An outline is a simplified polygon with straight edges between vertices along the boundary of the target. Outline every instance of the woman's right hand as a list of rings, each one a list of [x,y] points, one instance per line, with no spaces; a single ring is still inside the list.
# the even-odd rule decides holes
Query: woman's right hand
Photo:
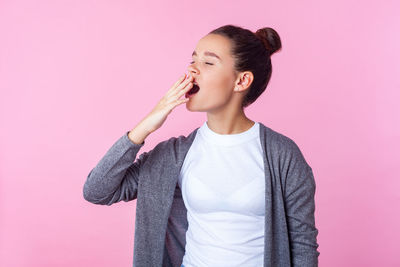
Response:
[[[165,121],[167,117],[175,107],[183,103],[186,103],[190,98],[186,98],[180,99],[180,97],[190,90],[193,85],[192,81],[193,77],[189,74],[188,76],[185,74],[180,77],[172,86],[152,110],[141,122],[147,131],[153,132],[162,126]]]

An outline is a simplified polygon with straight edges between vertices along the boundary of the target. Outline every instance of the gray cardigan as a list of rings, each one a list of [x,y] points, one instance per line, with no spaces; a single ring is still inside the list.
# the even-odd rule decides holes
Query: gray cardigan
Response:
[[[195,128],[187,137],[181,135],[158,143],[152,150],[142,153],[136,158],[138,152],[144,144],[135,144],[128,137],[129,130],[115,142],[89,174],[83,188],[83,199],[95,204],[108,205],[122,201],[126,202],[137,199],[134,241],[134,250],[133,267],[180,266],[185,252],[186,232],[188,225],[186,214],[187,211],[182,198],[182,193],[178,184],[178,178],[182,164],[199,128]],[[301,267],[318,266],[318,255],[317,230],[314,217],[315,207],[314,197],[316,186],[312,171],[299,148],[293,140],[260,123],[260,137],[264,156],[265,180],[265,209],[264,266],[297,266]]]

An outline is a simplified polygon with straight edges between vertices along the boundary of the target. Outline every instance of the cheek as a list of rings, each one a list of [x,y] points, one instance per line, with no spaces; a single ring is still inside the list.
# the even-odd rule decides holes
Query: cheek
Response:
[[[218,83],[216,87],[219,95],[220,97],[227,98],[232,94],[233,84],[231,78],[232,77],[221,77],[218,81]]]
[[[226,84],[218,84],[220,85],[216,85],[205,88],[204,89],[201,95],[201,99],[203,99],[207,100],[207,102],[211,104],[212,103],[216,104],[220,103],[224,103],[231,97],[231,93],[230,92],[226,86]]]
[[[215,72],[210,76],[209,83],[210,87],[217,88],[221,90],[229,90],[230,87],[231,89],[233,84],[232,79],[234,78],[230,76],[224,71],[220,70]]]
[[[203,89],[202,95],[211,97],[216,98],[222,100],[230,97],[232,93],[233,85],[234,84],[232,75],[229,75],[229,72],[224,69],[213,69],[213,71],[208,72],[205,76],[207,77],[207,81],[204,84],[204,88],[199,90],[202,91]]]

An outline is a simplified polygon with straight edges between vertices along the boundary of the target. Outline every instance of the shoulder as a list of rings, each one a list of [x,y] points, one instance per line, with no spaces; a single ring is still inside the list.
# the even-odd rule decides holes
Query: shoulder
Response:
[[[196,134],[199,127],[190,132],[189,134],[185,135],[174,136],[167,139],[159,143],[154,147],[159,149],[169,147],[178,148],[178,147],[186,144],[192,142]]]
[[[158,143],[151,151],[152,156],[163,157],[169,157],[171,156],[176,157],[187,152],[187,151],[192,143],[197,132],[198,127],[189,133],[190,134],[184,135],[174,136],[167,139]]]
[[[292,161],[294,160],[303,164],[310,168],[311,168],[307,162],[298,144],[290,137],[269,127],[264,125],[265,124],[260,123],[260,126],[264,132],[263,137],[264,135],[266,149],[274,155],[272,156],[278,157],[280,162],[285,161]]]

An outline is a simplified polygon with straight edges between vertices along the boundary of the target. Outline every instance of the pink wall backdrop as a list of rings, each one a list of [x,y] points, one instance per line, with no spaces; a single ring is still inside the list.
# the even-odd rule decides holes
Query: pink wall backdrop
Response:
[[[0,8],[0,266],[132,266],[136,201],[118,203],[111,206],[100,206],[84,201],[82,193],[83,185],[89,172],[116,140],[148,114],[177,78],[185,72],[198,40],[213,29],[226,24],[234,24],[254,31],[262,27],[274,27],[282,38],[282,51],[272,56],[273,74],[267,90],[246,112],[248,116],[292,138],[300,147],[313,169],[317,186],[316,195],[316,220],[321,266],[400,266],[399,252],[400,232],[400,183],[399,179],[400,95],[400,40],[399,1],[338,0],[324,1],[162,1],[49,1],[1,0]],[[186,135],[206,121],[206,113],[190,112],[182,104],[174,110],[160,129],[148,137],[140,153],[150,150],[158,143],[173,136]]]

